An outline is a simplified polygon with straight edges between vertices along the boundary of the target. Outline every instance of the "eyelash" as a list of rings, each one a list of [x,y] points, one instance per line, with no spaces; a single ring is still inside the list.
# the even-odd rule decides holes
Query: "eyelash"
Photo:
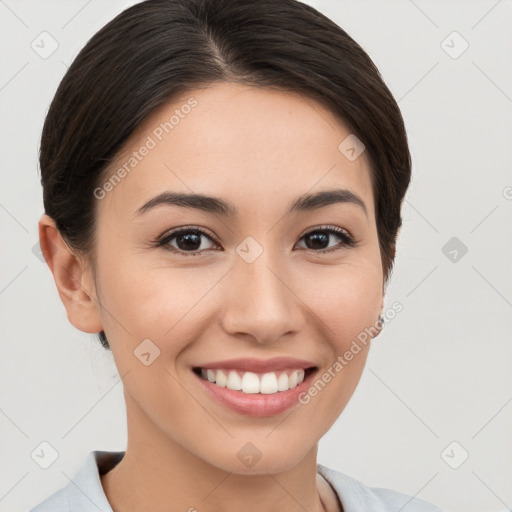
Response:
[[[213,235],[203,229],[195,227],[183,227],[172,231],[155,241],[152,245],[155,247],[161,247],[171,252],[186,256],[196,256],[215,249],[192,251],[183,251],[167,245],[170,241],[181,234],[190,233],[200,234],[205,236],[215,243]],[[359,241],[354,239],[345,229],[332,226],[322,226],[313,229],[305,233],[300,239],[301,240],[309,235],[319,232],[325,232],[338,236],[342,241],[338,246],[333,248],[316,250],[312,249],[305,249],[320,255],[333,252],[345,248],[352,248],[358,246]]]

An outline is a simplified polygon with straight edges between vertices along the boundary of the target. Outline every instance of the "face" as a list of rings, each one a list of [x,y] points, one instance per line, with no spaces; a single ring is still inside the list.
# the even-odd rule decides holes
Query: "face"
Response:
[[[119,178],[99,190],[95,290],[99,302],[98,313],[124,384],[130,435],[142,442],[150,438],[176,445],[213,466],[238,473],[280,472],[291,468],[307,455],[344,409],[354,391],[364,367],[369,345],[364,345],[340,371],[332,368],[364,330],[374,325],[382,308],[383,280],[370,175],[365,153],[351,160],[338,147],[351,132],[322,105],[298,94],[224,83],[187,93],[153,113],[137,130],[111,169]],[[284,392],[256,394],[231,391],[237,395],[228,406],[212,388],[223,389],[197,375],[192,369],[231,359],[252,358],[265,362],[278,357],[296,358],[317,368],[303,384]],[[197,209],[184,203],[143,205],[163,193],[201,195],[216,198],[217,202],[203,200]],[[340,190],[348,191],[354,196],[338,195],[337,201],[303,201],[292,209],[299,197]],[[238,455],[242,447],[262,454],[259,463],[251,469]],[[317,392],[309,394],[309,402],[297,400],[296,389],[309,390],[317,382]],[[330,368],[331,380],[318,385]],[[275,397],[294,394],[293,400]]]

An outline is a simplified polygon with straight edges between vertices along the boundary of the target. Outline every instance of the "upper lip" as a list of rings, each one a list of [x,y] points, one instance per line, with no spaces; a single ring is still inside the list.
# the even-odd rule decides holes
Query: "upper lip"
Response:
[[[278,358],[267,359],[267,360],[252,358],[241,358],[218,361],[202,364],[197,368],[212,369],[234,369],[244,371],[249,371],[257,373],[283,370],[292,368],[293,369],[308,368],[315,367],[314,363],[309,361],[288,357],[276,357]]]

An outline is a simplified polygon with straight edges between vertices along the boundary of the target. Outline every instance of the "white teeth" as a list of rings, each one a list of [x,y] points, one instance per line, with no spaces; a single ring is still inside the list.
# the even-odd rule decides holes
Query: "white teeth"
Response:
[[[240,377],[236,371],[231,370],[228,377],[226,387],[233,390],[241,390],[242,388],[242,382]]]
[[[216,373],[216,377],[215,381],[217,386],[224,387],[226,387],[228,378],[226,374],[221,370],[218,370]]]
[[[289,379],[286,373],[284,372],[282,373],[281,373],[278,379],[278,391],[285,391],[289,389]]]
[[[267,373],[262,376],[260,384],[260,392],[263,394],[272,394],[278,392],[278,381],[275,373]]]
[[[260,382],[258,377],[255,373],[249,372],[244,372],[242,379],[242,391],[245,393],[259,393],[260,389]]]
[[[298,373],[294,372],[290,375],[289,380],[289,385],[290,389],[292,389],[297,386],[297,374]]]
[[[253,372],[244,372],[233,370],[201,369],[201,374],[202,378],[216,384],[218,387],[227,387],[228,389],[241,391],[248,394],[271,394],[295,388],[299,384],[303,382],[305,373],[304,369],[300,369],[278,372],[279,376],[274,372],[270,372],[263,374],[257,374]]]

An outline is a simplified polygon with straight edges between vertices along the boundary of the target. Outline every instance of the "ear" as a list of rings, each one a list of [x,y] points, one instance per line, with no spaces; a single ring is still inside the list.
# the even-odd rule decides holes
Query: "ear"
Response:
[[[380,324],[379,319],[382,314],[384,307],[384,303],[382,299],[379,315],[379,316],[376,320],[375,324],[374,325],[377,330],[377,333],[371,338],[375,338],[381,334],[382,330],[382,324]]]
[[[68,319],[72,325],[81,331],[89,333],[97,333],[103,330],[100,312],[100,305],[97,298],[93,277],[91,271],[85,268],[85,266],[71,251],[58,230],[53,219],[44,213],[38,223],[40,245],[42,253],[52,273],[61,299],[66,309]]]
[[[377,333],[371,338],[375,338],[380,335],[383,326],[378,321],[383,312],[384,308],[385,287],[383,284],[383,286],[379,315],[374,325],[375,325],[375,329],[377,329]]]

